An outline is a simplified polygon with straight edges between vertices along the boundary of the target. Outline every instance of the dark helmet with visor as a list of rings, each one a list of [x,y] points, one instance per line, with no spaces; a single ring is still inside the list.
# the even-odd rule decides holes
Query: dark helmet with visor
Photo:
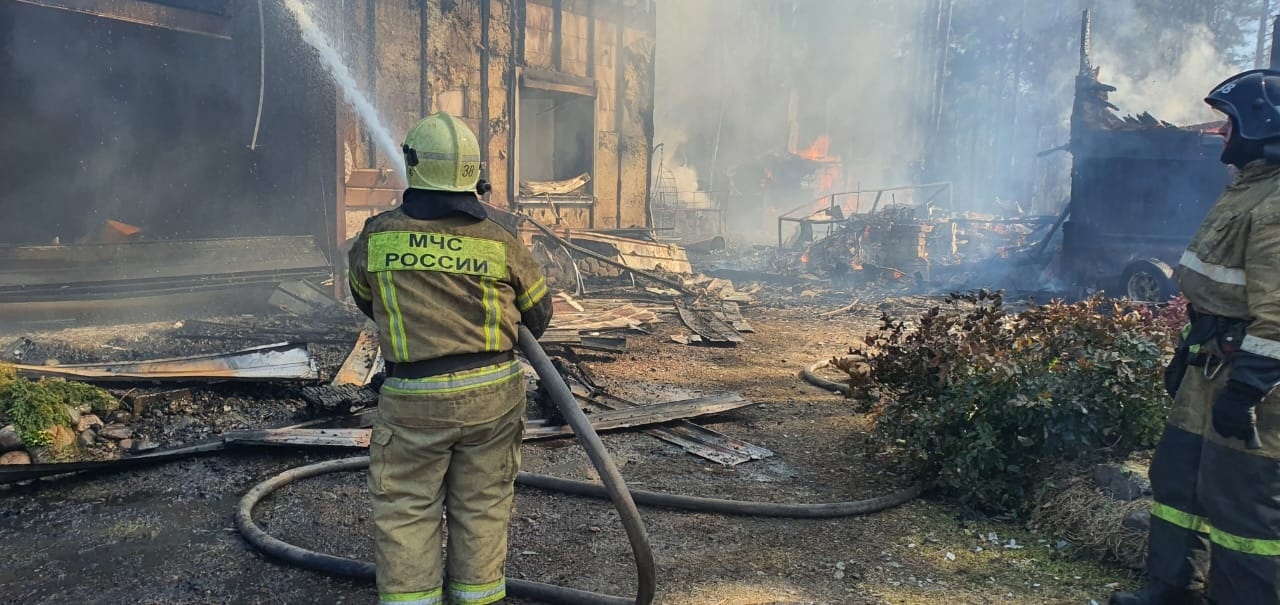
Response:
[[[1207,104],[1227,115],[1232,125],[1222,157],[1224,163],[1242,166],[1251,161],[1272,155],[1266,144],[1280,137],[1280,71],[1268,69],[1255,69],[1235,75],[1215,87],[1205,100]]]
[[[1215,87],[1204,101],[1235,120],[1233,126],[1242,139],[1260,141],[1280,136],[1280,71],[1265,69],[1257,69],[1241,73],[1230,78]]]

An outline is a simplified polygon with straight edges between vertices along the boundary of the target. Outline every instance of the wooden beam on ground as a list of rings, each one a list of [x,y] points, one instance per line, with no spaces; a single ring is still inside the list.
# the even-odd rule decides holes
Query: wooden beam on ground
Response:
[[[594,429],[601,432],[661,424],[677,420],[726,412],[755,404],[736,394],[725,394],[693,399],[646,405],[591,414],[589,418]],[[223,439],[228,443],[271,445],[363,448],[368,446],[371,430],[366,428],[350,429],[285,429],[234,431],[223,434]],[[547,425],[542,421],[528,422],[523,440],[536,440],[572,436],[574,431],[567,425]]]

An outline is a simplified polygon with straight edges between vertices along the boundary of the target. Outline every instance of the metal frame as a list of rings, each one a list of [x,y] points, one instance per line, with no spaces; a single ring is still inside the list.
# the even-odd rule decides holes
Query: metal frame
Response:
[[[824,200],[828,202],[826,209],[835,208],[838,198],[855,197],[855,205],[853,215],[870,214],[879,209],[884,193],[935,189],[919,206],[927,206],[945,192],[948,215],[954,215],[954,204],[952,182],[946,181],[919,185],[911,185],[873,189],[860,189],[853,191],[833,193],[787,211],[778,217],[778,247],[782,248],[784,244],[783,228],[786,222],[820,225],[830,225],[844,222],[848,219],[840,220],[833,219],[821,220],[814,220],[807,218],[815,212],[814,207]],[[871,207],[867,212],[861,212],[861,197],[869,194],[875,194]],[[806,211],[805,216],[796,216],[800,211]]]

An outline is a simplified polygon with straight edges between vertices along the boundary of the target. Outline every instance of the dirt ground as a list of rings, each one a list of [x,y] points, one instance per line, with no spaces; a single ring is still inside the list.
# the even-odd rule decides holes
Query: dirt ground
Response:
[[[875,515],[832,520],[787,520],[724,516],[656,509],[642,509],[659,567],[659,604],[668,605],[933,604],[1085,604],[1135,580],[1128,571],[1078,551],[1066,542],[925,498]],[[376,600],[374,587],[285,567],[252,551],[232,528],[236,502],[251,486],[277,472],[309,462],[360,453],[261,449],[211,455],[122,474],[65,478],[0,489],[0,603],[367,603]],[[702,422],[705,426],[774,450],[775,456],[729,468],[710,462],[640,433],[614,433],[603,438],[630,483],[637,488],[715,497],[778,502],[831,502],[875,497],[904,484],[885,455],[868,445],[869,420],[848,401],[797,380],[802,365],[839,353],[877,323],[876,306],[825,321],[816,312],[836,307],[809,303],[748,306],[743,313],[757,331],[735,348],[686,347],[669,338],[686,332],[670,314],[652,335],[630,335],[628,354],[586,356],[588,367],[614,393],[647,403],[728,390],[760,404]],[[519,487],[511,530],[508,575],[619,595],[633,595],[635,573],[622,527],[609,504]],[[280,538],[328,553],[368,559],[371,555],[368,497],[362,473],[322,476],[284,489],[257,510],[264,527]],[[271,420],[306,419],[306,406],[287,390],[238,386],[211,389],[181,413],[196,419],[233,416],[215,429],[245,428]],[[572,440],[525,444],[523,470],[575,479],[594,477],[585,456]],[[158,327],[121,326],[110,346],[128,349],[145,342]],[[885,302],[900,311],[924,310],[929,300],[914,298]],[[36,340],[68,338],[66,331],[25,332]],[[205,434],[156,431],[154,439],[177,440]],[[269,406],[273,413],[236,410],[240,406]]]

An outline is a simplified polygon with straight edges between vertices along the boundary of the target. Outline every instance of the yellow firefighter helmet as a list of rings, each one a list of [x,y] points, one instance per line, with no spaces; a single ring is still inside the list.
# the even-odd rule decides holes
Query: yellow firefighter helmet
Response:
[[[480,152],[476,136],[464,122],[446,112],[437,112],[423,119],[410,130],[403,145],[409,187],[417,189],[458,192],[475,192],[480,170]]]

